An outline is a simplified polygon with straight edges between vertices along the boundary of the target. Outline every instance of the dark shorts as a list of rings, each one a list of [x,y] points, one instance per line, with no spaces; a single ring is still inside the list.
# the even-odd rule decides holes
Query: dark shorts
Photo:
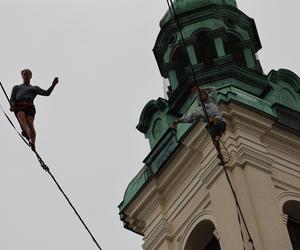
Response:
[[[222,135],[226,130],[226,122],[222,121],[217,121],[216,124],[212,123],[210,123],[210,124],[206,126],[208,131],[212,138],[215,138],[217,136],[222,136]]]
[[[34,118],[35,114],[36,114],[36,110],[34,105],[32,104],[34,103],[26,102],[18,102],[15,104],[15,108],[14,111],[16,116],[20,111],[24,112],[26,116],[30,116]]]

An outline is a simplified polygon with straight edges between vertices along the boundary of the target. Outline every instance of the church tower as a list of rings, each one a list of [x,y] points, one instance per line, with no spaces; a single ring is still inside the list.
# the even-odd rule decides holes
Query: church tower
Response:
[[[254,20],[238,9],[235,0],[173,0],[174,6],[182,34],[182,38],[169,10],[160,22],[160,30],[153,50],[162,78],[167,79],[166,98],[148,101],[142,112],[137,128],[149,141],[151,150],[144,160],[144,166],[128,185],[123,200],[119,206],[120,216],[125,228],[144,237],[143,250],[299,250],[300,246],[300,79],[296,74],[286,69],[272,70],[268,74],[264,73],[256,54],[261,49],[261,45]],[[178,117],[192,112],[199,107],[199,98],[190,90],[196,83],[201,87],[214,87],[218,90],[219,107],[228,127],[222,138],[224,155],[228,162],[224,169],[220,165],[214,145],[203,123],[179,124],[177,129],[172,129],[171,124]]]

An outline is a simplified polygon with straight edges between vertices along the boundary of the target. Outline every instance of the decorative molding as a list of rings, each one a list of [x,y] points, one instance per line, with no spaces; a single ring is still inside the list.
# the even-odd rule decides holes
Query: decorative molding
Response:
[[[272,105],[272,107],[277,117],[277,122],[297,131],[300,132],[300,112],[297,111],[283,105],[279,103],[276,103]]]
[[[166,240],[170,241],[174,240],[173,239],[172,225],[165,219],[162,219],[158,224],[151,232],[151,233],[146,236],[144,240],[146,242],[142,245],[145,250],[149,249],[150,250],[156,249],[162,242]]]
[[[283,209],[283,207],[285,203],[289,201],[294,201],[292,200],[300,202],[300,192],[298,193],[290,191],[285,191],[287,192],[283,192],[278,195],[279,205],[281,212]]]
[[[285,224],[283,225],[287,225],[288,217],[289,216],[283,213],[281,214],[282,218],[282,222]]]
[[[212,159],[210,163],[204,170],[204,171],[200,177],[199,175],[199,180],[203,181],[207,186],[207,188],[209,188],[219,176],[223,173],[223,169],[221,165],[219,165],[219,160],[217,159]]]
[[[180,228],[174,228],[174,236],[179,235],[177,234],[182,234],[182,230],[188,226],[191,221],[198,217],[199,214],[206,213],[207,211],[211,212],[211,216],[212,215],[212,211],[210,210],[211,202],[209,199],[209,195],[208,192],[204,194],[202,200],[199,201],[197,206],[193,208],[193,212],[188,215],[184,221]],[[184,208],[182,205],[177,211],[177,212],[176,216],[183,212]],[[170,218],[169,220],[174,222],[174,218]]]
[[[147,103],[142,112],[140,116],[139,122],[137,126],[136,127],[139,131],[145,134],[148,130],[150,126],[150,122],[153,116],[156,112],[162,112],[168,105],[168,101],[162,98],[158,98],[157,100],[152,100]]]
[[[216,228],[213,233],[215,237],[216,237],[219,242],[220,240],[220,235],[218,230]]]
[[[294,88],[295,92],[300,93],[300,79],[298,75],[291,71],[287,69],[279,69],[278,71],[272,70],[269,72],[268,76],[268,80],[275,83],[278,83],[280,80],[285,82],[289,84]]]
[[[190,220],[188,223],[185,227],[184,231],[180,240],[178,249],[182,250],[187,241],[190,234],[201,221],[207,220],[213,223],[216,229],[217,228],[215,219],[211,210],[203,210],[197,215],[192,218],[190,218]]]
[[[251,166],[264,171],[265,172],[269,174],[272,174],[272,168],[273,162],[274,162],[272,158],[267,157],[265,154],[261,153],[260,153],[249,148],[248,149],[246,145],[240,149],[238,153],[239,157],[239,160],[242,168]]]

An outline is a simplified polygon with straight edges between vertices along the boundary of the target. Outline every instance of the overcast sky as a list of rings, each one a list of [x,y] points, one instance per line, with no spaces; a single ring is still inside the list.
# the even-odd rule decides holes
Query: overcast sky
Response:
[[[122,200],[127,185],[143,165],[143,161],[150,149],[142,134],[135,129],[142,109],[149,100],[163,97],[163,84],[152,51],[159,28],[159,21],[168,8],[165,1],[120,0],[114,1],[86,0],[0,0],[0,79],[9,93],[14,85],[21,83],[20,70],[29,67],[33,72],[32,84],[48,88],[56,75],[60,78],[60,83],[49,98],[38,96],[35,102],[37,109],[36,121],[37,139],[37,148],[93,233],[104,250],[117,250],[122,249],[135,250],[142,249],[142,237],[124,229],[118,215],[118,205]],[[97,248],[51,179],[40,167],[34,156],[20,139],[2,114],[0,114],[0,223],[0,250],[92,250]],[[239,0],[238,5],[241,10],[255,19],[263,48],[259,55],[265,74],[272,69],[287,68],[296,73],[300,72],[299,0]],[[3,94],[0,92],[0,103],[8,111],[8,105]]]

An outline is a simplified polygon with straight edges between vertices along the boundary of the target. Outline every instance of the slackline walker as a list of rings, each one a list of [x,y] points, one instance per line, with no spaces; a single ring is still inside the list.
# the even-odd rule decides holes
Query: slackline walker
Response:
[[[67,201],[70,206],[73,210],[73,211],[76,215],[91,237],[94,243],[95,243],[99,250],[103,250],[102,249],[97,241],[86,224],[83,220],[74,206],[60,185],[54,176],[51,172],[50,169],[45,163],[42,158],[38,153],[36,150],[35,146],[30,139],[33,139],[28,135],[27,141],[25,136],[26,130],[24,134],[24,129],[21,134],[17,129],[12,121],[6,113],[4,109],[0,103],[0,107],[5,116],[11,125],[15,130],[26,145],[31,148],[41,166],[50,176],[56,185]],[[1,88],[5,95],[7,100],[9,103],[11,109],[13,109],[11,102],[1,82],[0,83]],[[22,129],[23,129],[21,122],[18,116],[16,114],[16,117],[18,120],[20,124]]]
[[[240,226],[241,236],[243,243],[243,248],[246,249],[242,229],[241,221],[240,216],[242,219],[249,239],[247,240],[251,243],[253,250],[255,250],[255,246],[251,236],[240,206],[237,197],[230,179],[225,166],[227,164],[224,160],[221,150],[220,145],[220,136],[224,133],[226,128],[226,124],[221,115],[218,109],[217,102],[217,94],[215,89],[211,88],[201,89],[197,83],[198,82],[196,76],[194,68],[189,57],[187,55],[189,66],[190,66],[195,87],[191,91],[197,91],[200,102],[202,110],[199,110],[191,114],[192,115],[176,119],[173,123],[172,127],[176,128],[177,124],[181,122],[192,122],[196,120],[200,120],[207,123],[207,129],[212,138],[215,147],[218,153],[218,158],[219,158],[232,192],[235,200],[236,205],[238,209],[237,213],[238,219]],[[166,0],[168,5],[169,11],[177,28],[180,35],[181,40],[186,52],[187,52],[187,46],[183,35],[180,27],[180,23],[172,0]],[[207,94],[210,92],[212,93],[212,98]],[[209,115],[207,111],[208,106],[210,113]],[[227,153],[226,146],[225,148]]]

